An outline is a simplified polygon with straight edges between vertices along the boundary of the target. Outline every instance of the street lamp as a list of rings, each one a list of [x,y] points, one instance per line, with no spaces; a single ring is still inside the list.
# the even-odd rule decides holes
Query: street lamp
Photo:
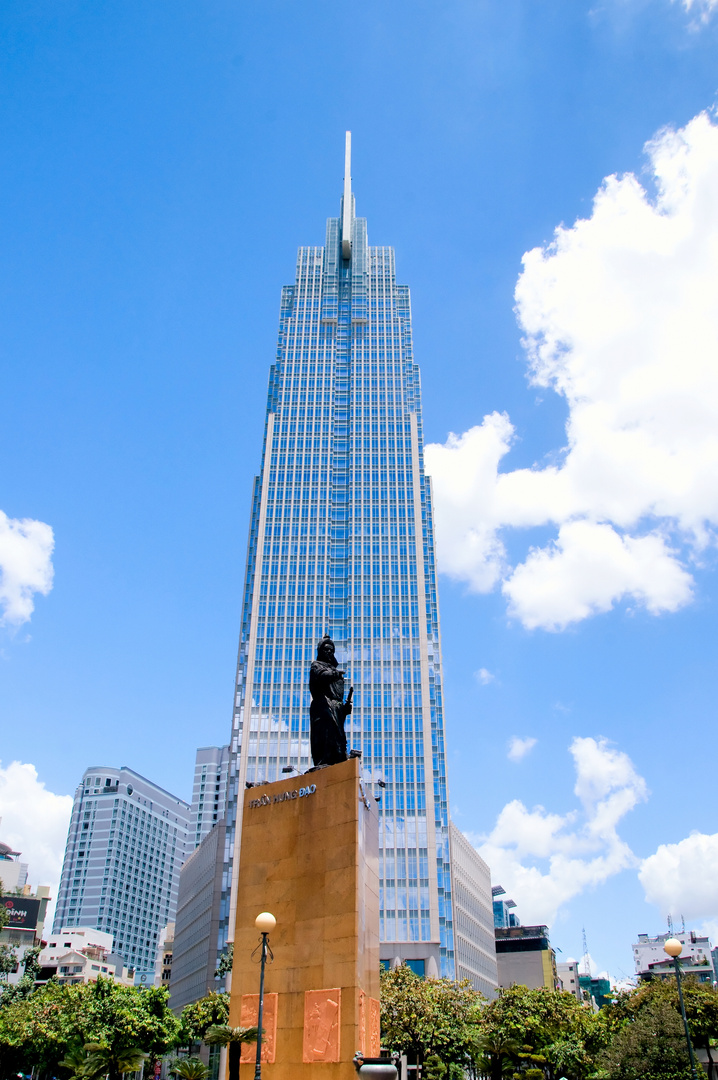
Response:
[[[261,957],[260,982],[257,1025],[258,1029],[255,1072],[255,1080],[261,1080],[262,1027],[263,1017],[264,981],[265,967],[268,950],[268,935],[276,928],[276,919],[270,912],[261,912],[255,920],[255,925],[262,935],[261,950]]]
[[[683,947],[681,942],[676,938],[673,937],[666,940],[663,947],[666,954],[672,958],[675,968],[679,998],[687,1045],[689,1053],[693,1080],[698,1080],[695,1059],[687,1020],[682,991],[681,974],[679,959]]]

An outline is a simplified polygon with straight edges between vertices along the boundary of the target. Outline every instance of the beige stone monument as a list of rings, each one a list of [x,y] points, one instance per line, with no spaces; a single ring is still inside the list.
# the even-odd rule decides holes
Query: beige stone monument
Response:
[[[271,1080],[352,1080],[356,1074],[351,1060],[357,1050],[369,1057],[379,1055],[379,956],[378,809],[375,800],[364,792],[358,757],[344,762],[246,791],[242,821],[229,1023],[233,1026],[257,1023],[260,939],[254,920],[260,912],[271,911],[278,923],[269,940],[275,960],[266,967],[263,1028],[262,1077]],[[241,1059],[245,1073],[256,1056],[256,1046],[245,1044]]]

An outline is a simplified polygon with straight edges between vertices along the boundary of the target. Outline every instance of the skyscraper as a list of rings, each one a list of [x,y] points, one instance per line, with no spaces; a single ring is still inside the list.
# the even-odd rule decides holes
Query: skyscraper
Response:
[[[175,917],[180,869],[188,851],[189,805],[127,767],[92,767],[87,769],[75,793],[53,927],[55,935],[64,927],[89,926],[113,935],[116,949],[128,967],[144,971],[154,970],[159,931]]]
[[[368,245],[366,220],[356,217],[350,170],[350,136],[347,132],[344,188],[339,217],[327,221],[325,245],[299,248],[294,282],[282,290],[276,357],[271,367],[261,470],[254,487],[238,661],[227,814],[227,864],[219,947],[234,927],[230,884],[238,872],[239,794],[247,782],[277,780],[284,766],[310,767],[307,675],[319,638],[328,631],[354,691],[354,711],[347,723],[348,745],[362,750],[365,773],[386,783],[380,804],[382,960],[406,959],[430,972],[454,976],[454,955],[439,622],[437,609],[431,485],[424,473],[420,377],[414,360],[409,288],[397,283],[393,248]]]

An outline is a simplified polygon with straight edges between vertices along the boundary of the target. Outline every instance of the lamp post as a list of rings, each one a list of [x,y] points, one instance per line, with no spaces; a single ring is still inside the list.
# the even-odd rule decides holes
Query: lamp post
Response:
[[[261,955],[260,982],[257,1025],[258,1029],[255,1072],[255,1080],[261,1080],[262,1027],[263,1017],[264,981],[265,967],[268,949],[268,936],[276,926],[276,919],[270,912],[261,912],[255,920],[255,925],[262,935],[261,948]]]
[[[676,938],[671,937],[664,944],[664,950],[668,956],[672,958],[675,967],[679,999],[681,1011],[689,1054],[693,1080],[698,1080],[695,1058],[687,1020],[682,991],[681,970],[678,957],[679,958],[683,947],[681,942]]]

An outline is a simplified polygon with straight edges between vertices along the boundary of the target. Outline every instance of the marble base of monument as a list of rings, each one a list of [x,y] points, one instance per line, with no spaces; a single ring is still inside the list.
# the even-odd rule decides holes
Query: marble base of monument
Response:
[[[310,1075],[328,1080],[356,1080],[353,1059],[357,1051],[374,1058],[380,1051],[379,965],[378,806],[363,790],[360,759],[352,758],[342,763],[246,790],[243,811],[229,1024],[246,1026],[257,1022],[259,966],[252,954],[261,939],[253,921],[260,912],[270,911],[278,922],[269,940],[275,959],[266,967],[263,1029],[262,1075],[268,1080],[309,1080]],[[241,1062],[255,1061],[256,1046],[243,1044]]]

